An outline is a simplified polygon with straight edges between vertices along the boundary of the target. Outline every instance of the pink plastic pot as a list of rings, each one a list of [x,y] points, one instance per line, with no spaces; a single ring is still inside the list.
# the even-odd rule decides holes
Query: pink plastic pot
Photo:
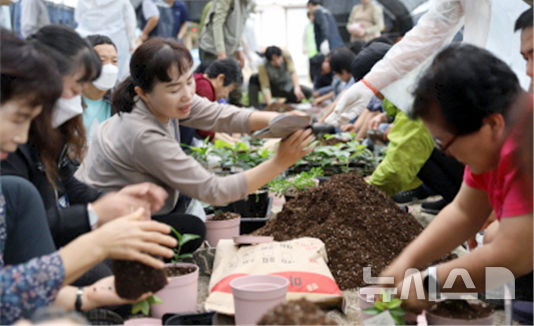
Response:
[[[171,276],[169,284],[168,284],[154,295],[158,296],[164,303],[151,305],[151,313],[153,317],[160,318],[166,313],[174,313],[197,312],[197,295],[198,283],[199,269],[197,265],[188,263],[176,263],[174,264],[169,264],[166,266],[190,267],[194,267],[195,271],[189,274],[172,277]]]
[[[208,218],[205,223],[206,229],[206,239],[211,247],[216,247],[219,239],[231,239],[236,236],[239,236],[240,230],[240,218],[236,218],[228,220],[215,221]]]
[[[462,319],[445,317],[434,314],[426,310],[426,318],[428,325],[493,325],[494,313],[486,317],[468,320],[469,319]]]
[[[144,325],[157,326],[162,325],[161,319],[157,318],[133,318],[125,321],[124,324],[126,326],[140,326]]]
[[[235,312],[235,321],[236,325],[255,325],[267,311],[281,303],[285,303],[289,282],[285,277],[274,275],[249,275],[234,279],[229,283],[232,290]]]

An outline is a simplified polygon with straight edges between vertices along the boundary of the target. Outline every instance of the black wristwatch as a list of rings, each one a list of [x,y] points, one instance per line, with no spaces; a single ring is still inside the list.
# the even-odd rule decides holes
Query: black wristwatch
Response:
[[[83,311],[82,310],[82,301],[83,291],[83,287],[78,287],[77,294],[76,292],[75,306],[75,310],[79,312]]]

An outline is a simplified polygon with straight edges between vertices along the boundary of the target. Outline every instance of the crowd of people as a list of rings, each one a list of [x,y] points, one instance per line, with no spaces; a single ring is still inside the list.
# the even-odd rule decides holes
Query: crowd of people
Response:
[[[312,151],[314,136],[310,129],[299,130],[282,140],[272,158],[246,171],[226,176],[214,175],[182,149],[203,138],[237,141],[232,133],[247,134],[263,128],[281,113],[261,110],[276,101],[295,103],[307,101],[321,108],[320,120],[368,141],[380,139],[387,146],[384,159],[366,180],[400,203],[440,194],[440,201],[423,203],[423,208],[437,215],[429,225],[380,275],[393,277],[400,294],[406,270],[427,266],[466,241],[472,251],[461,257],[420,271],[420,276],[441,290],[451,270],[462,267],[468,271],[478,292],[485,291],[484,267],[502,266],[532,289],[532,205],[533,10],[521,0],[506,1],[484,0],[477,6],[466,0],[430,0],[430,9],[406,35],[394,41],[382,33],[385,29],[382,7],[370,0],[363,0],[351,10],[346,26],[351,41],[344,43],[332,13],[318,0],[307,0],[309,25],[305,32],[312,88],[302,84],[290,52],[273,44],[263,50],[255,73],[244,81],[246,21],[254,2],[247,0],[213,0],[204,8],[199,41],[200,65],[195,71],[191,51],[182,43],[190,20],[183,1],[151,0],[78,0],[75,12],[77,28],[51,24],[42,0],[22,0],[21,37],[1,28],[0,171],[0,324],[11,324],[22,318],[30,318],[39,308],[53,306],[68,310],[87,311],[97,307],[133,303],[116,295],[109,259],[135,260],[159,269],[164,267],[161,258],[171,257],[176,243],[170,229],[200,235],[181,250],[191,253],[202,245],[205,235],[204,214],[197,201],[220,205],[238,200],[259,189]],[[404,305],[415,312],[427,307],[430,301],[419,299],[413,286]],[[242,85],[247,83],[249,110],[227,103],[240,104]],[[473,240],[479,231],[485,231],[482,246]],[[517,299],[532,302],[532,290]],[[448,292],[466,291],[458,282]],[[463,42],[450,42],[461,29]]]

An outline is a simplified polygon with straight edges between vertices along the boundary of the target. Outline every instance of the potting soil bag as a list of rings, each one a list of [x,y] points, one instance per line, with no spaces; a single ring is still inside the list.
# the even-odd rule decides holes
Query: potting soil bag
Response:
[[[230,315],[234,315],[234,308],[232,292],[229,282],[238,277],[253,274],[266,274],[285,276],[289,281],[287,300],[294,300],[305,298],[324,307],[340,306],[342,301],[342,294],[326,263],[327,257],[324,243],[319,239],[306,237],[282,242],[276,241],[254,245],[237,247],[230,239],[220,240],[217,246],[212,275],[209,284],[210,293],[205,304],[206,310]]]

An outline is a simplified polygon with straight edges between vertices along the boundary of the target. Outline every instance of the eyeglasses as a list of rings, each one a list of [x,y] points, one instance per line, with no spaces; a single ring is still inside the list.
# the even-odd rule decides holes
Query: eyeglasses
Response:
[[[457,135],[455,135],[445,144],[443,144],[441,140],[438,138],[434,138],[435,144],[437,149],[443,152],[447,152],[446,151],[454,142],[457,138]]]

